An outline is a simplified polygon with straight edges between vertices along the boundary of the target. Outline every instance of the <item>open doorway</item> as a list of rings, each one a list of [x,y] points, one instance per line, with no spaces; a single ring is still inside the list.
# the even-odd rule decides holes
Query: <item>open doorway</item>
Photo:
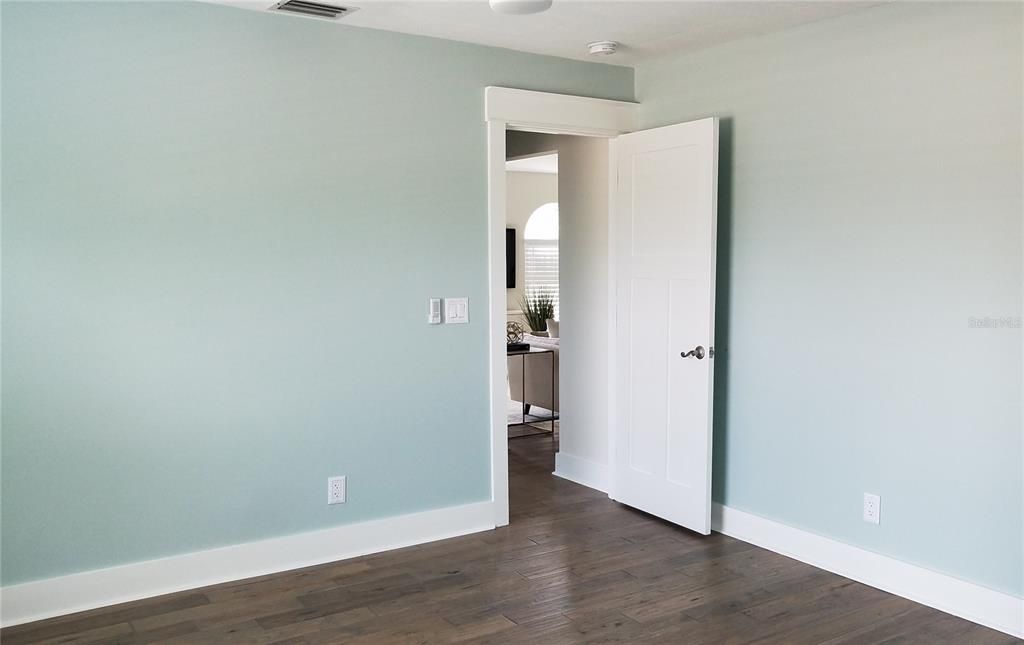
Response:
[[[548,437],[552,459],[557,447],[559,364],[559,246],[558,151],[546,151],[509,158],[506,164],[506,215],[507,231],[506,260],[508,367],[508,436],[509,440],[542,435]]]
[[[508,449],[511,523],[539,506],[549,507],[550,487],[543,481],[552,477],[559,436],[558,405],[560,373],[560,324],[558,150],[532,151],[542,142],[536,142],[529,153],[506,157],[506,302],[508,409]]]
[[[506,234],[515,244],[506,246],[506,277],[515,276],[506,282],[506,325],[511,328],[511,339],[520,341],[507,347],[507,400],[511,517],[516,518],[524,508],[556,504],[555,500],[537,498],[565,488],[557,478],[575,480],[581,463],[605,469],[608,458],[607,410],[608,400],[608,184],[609,144],[608,138],[549,134],[511,130],[506,133]],[[605,490],[588,480],[585,485]]]
[[[636,103],[561,95],[492,86],[485,89],[484,106],[487,140],[489,293],[488,298],[491,435],[491,494],[495,527],[510,523],[510,475],[508,425],[508,356],[507,347],[508,291],[506,283],[507,205],[507,159],[552,152],[558,152],[559,348],[558,439],[552,467],[551,448],[544,457],[542,488],[560,488],[558,481],[571,480],[599,491],[609,492],[609,460],[612,451],[608,427],[615,406],[610,386],[614,358],[610,352],[615,315],[611,294],[610,208],[615,190],[612,180],[616,137],[637,129]]]

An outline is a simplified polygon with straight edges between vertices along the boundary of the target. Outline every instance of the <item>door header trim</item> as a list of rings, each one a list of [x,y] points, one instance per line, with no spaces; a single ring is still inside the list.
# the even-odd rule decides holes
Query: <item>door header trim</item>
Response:
[[[639,122],[638,103],[541,92],[494,86],[485,87],[485,122],[503,122],[508,129],[550,133],[610,137],[636,130]]]

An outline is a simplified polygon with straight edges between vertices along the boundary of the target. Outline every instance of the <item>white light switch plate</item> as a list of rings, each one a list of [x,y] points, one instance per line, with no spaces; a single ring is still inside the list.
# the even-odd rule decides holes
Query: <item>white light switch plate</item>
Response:
[[[450,324],[464,324],[469,322],[468,305],[468,298],[462,297],[458,298],[446,298],[444,303],[445,315],[445,323]]]

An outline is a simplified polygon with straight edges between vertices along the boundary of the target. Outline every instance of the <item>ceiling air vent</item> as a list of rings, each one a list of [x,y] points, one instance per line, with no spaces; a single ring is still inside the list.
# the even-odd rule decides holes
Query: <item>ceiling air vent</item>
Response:
[[[336,20],[354,11],[355,8],[332,5],[306,0],[286,0],[273,6],[273,10],[299,14],[323,19]]]

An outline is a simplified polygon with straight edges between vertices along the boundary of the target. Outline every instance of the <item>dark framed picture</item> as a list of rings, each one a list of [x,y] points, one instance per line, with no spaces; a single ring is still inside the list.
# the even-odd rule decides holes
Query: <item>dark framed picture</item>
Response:
[[[511,289],[516,287],[516,260],[515,229],[511,228],[506,228],[506,288]]]

